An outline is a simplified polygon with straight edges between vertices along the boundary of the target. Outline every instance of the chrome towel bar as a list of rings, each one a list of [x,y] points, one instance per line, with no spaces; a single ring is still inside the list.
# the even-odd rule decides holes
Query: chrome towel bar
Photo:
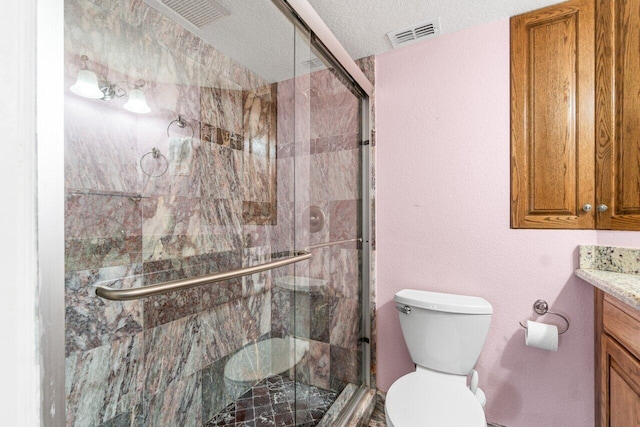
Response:
[[[114,289],[107,286],[95,286],[95,294],[100,297],[108,300],[121,301],[133,300],[158,295],[182,290],[249,275],[303,261],[311,258],[311,253],[307,251],[297,251],[292,253],[292,256],[262,264],[214,274],[192,278],[183,279],[136,288],[126,289]]]
[[[308,247],[304,250],[309,250],[316,249],[328,246],[330,246],[347,243],[356,242],[360,243],[364,240],[361,238],[354,238],[350,239],[336,241],[323,243],[316,244]]]

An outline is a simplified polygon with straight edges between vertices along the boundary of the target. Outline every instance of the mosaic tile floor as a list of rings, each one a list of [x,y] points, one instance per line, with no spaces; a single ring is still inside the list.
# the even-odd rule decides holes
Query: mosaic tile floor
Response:
[[[302,384],[297,384],[292,380],[276,375],[267,378],[256,385],[206,423],[204,427],[223,426],[250,427],[277,426],[316,426],[326,412],[337,398],[337,393]]]

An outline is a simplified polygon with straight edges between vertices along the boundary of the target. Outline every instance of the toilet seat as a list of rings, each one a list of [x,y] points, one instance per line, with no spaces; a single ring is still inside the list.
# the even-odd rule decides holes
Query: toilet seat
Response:
[[[413,372],[400,378],[392,385],[387,394],[385,404],[385,411],[387,419],[388,427],[425,427],[429,426],[446,427],[486,427],[486,421],[483,409],[475,395],[464,384],[435,378],[426,378],[418,372]]]

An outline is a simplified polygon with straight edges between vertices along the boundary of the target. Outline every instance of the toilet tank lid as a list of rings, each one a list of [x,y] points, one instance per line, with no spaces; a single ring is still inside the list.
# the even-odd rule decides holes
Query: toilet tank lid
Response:
[[[458,295],[425,291],[408,289],[404,289],[395,294],[395,301],[398,303],[425,309],[436,311],[466,314],[492,314],[492,307],[490,303],[481,297]]]

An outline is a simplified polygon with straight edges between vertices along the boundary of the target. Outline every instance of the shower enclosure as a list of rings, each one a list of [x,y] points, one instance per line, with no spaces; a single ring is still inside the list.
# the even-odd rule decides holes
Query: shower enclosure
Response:
[[[75,426],[335,425],[340,415],[333,402],[346,400],[370,380],[368,184],[368,97],[364,90],[302,20],[290,2],[265,0],[64,0],[65,55],[65,371],[66,425]]]

